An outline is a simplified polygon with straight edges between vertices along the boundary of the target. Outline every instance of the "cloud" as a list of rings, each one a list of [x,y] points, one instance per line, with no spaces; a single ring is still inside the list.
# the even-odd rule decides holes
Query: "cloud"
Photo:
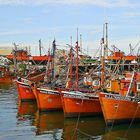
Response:
[[[55,33],[53,34],[64,32],[66,30],[74,28],[71,26],[66,27],[68,26],[64,27],[65,26],[59,26],[57,27],[44,28],[42,27],[43,28],[33,29],[25,29],[27,30],[23,29],[19,29],[7,31],[8,30],[1,30],[0,32],[0,36],[7,36],[24,34],[28,34],[43,33],[51,33],[49,34]],[[24,20],[23,19],[24,23],[28,23],[28,25],[31,21],[32,23],[32,19],[30,22],[30,18],[28,19],[29,18],[25,19]]]
[[[127,0],[0,0],[0,5],[31,5],[35,6],[49,4],[71,4],[80,5],[78,4],[87,5],[93,5],[101,7],[111,7],[109,8],[114,7],[131,7],[135,5],[136,6],[134,3],[133,1],[133,3]]]
[[[140,45],[139,43],[139,45],[135,45],[139,42],[140,38],[139,36],[132,36],[130,37],[125,37],[117,39],[116,37],[116,40],[109,40],[109,46],[114,45],[122,51],[123,51],[127,54],[131,53],[130,52],[130,48],[129,45],[131,42],[132,48],[135,48],[134,53],[137,54],[138,49]]]
[[[140,12],[128,12],[124,13],[125,18],[126,17],[130,17],[128,18],[133,17],[140,17]]]
[[[10,31],[0,31],[0,36],[9,36],[14,35],[25,34],[29,34],[32,33],[30,34],[35,33],[39,33],[43,31],[44,30],[12,30]]]
[[[26,18],[22,20],[24,21],[23,22],[26,24],[31,24],[32,22],[32,18]]]
[[[0,47],[13,47],[12,43],[0,43]]]
[[[0,36],[15,35],[20,33],[20,31],[2,31],[1,33],[0,31]]]

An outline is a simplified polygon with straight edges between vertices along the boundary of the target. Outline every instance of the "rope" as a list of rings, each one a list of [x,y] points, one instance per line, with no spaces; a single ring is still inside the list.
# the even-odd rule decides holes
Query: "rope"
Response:
[[[88,137],[95,139],[101,139],[102,136],[94,136],[82,131],[79,129],[76,130],[78,131],[82,134]]]
[[[89,137],[94,138],[101,138],[98,136],[93,136],[88,134],[84,132],[79,129],[78,128],[79,122],[81,115],[81,113],[79,112],[76,123],[76,126],[75,126],[72,138],[72,140],[74,140],[74,137],[76,133],[76,131],[78,131],[83,134]],[[83,105],[84,99],[80,99],[82,100],[81,103],[81,108]],[[93,101],[95,100],[90,99]]]
[[[72,135],[72,140],[73,140],[76,133],[76,131],[78,127],[79,122],[81,113],[79,112],[76,124],[76,126],[74,130],[73,137]],[[82,100],[82,104],[81,104],[83,107],[83,98]]]
[[[135,119],[137,112],[139,108],[139,105],[137,105],[137,107],[133,116],[133,117],[128,128],[125,134],[124,134],[124,139],[127,136],[128,132],[132,125],[134,121],[134,119]],[[137,103],[138,104],[138,103]]]
[[[138,110],[138,107],[140,106],[137,106],[136,110],[132,119],[130,125],[128,129],[130,128],[135,118],[136,114]],[[114,118],[116,116],[120,105],[120,101],[122,100],[119,100],[117,109],[115,113],[114,114]],[[113,120],[111,127],[110,131],[111,130],[112,131],[114,124],[115,120]],[[131,100],[131,105],[133,103]],[[107,124],[106,125],[107,127]]]

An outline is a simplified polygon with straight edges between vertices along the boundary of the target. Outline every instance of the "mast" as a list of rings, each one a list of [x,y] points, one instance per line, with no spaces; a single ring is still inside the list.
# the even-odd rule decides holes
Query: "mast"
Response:
[[[108,23],[105,23],[106,33],[106,42],[105,51],[105,55],[108,56]]]
[[[78,56],[79,54],[78,53],[79,49],[78,38],[78,28],[77,31],[77,36],[76,49],[76,90],[78,90],[79,86],[79,81],[78,83],[79,78],[78,69],[79,60]]]
[[[41,38],[39,41],[39,51],[41,57],[41,45],[42,47],[41,42]]]
[[[102,51],[101,54],[101,67],[102,65],[101,74],[101,86],[105,85],[104,84],[104,57],[105,53],[104,49],[105,51],[104,45],[105,47],[104,42],[104,23],[103,26],[103,36],[101,42]]]
[[[54,66],[55,64],[55,56],[56,48],[55,39],[52,44],[52,78],[56,77],[55,76]]]
[[[17,53],[17,46],[19,46],[15,44],[17,43],[13,43],[14,47],[13,54],[14,58],[13,56],[14,66],[15,73],[17,76],[17,57],[16,59]]]
[[[50,47],[48,50],[48,58],[47,67],[46,71],[47,69],[47,77],[50,77],[50,58],[51,60],[50,51]]]
[[[71,42],[70,55],[70,75],[69,88],[72,88],[72,76],[73,70],[72,65],[73,57],[72,44],[72,36],[71,38]]]

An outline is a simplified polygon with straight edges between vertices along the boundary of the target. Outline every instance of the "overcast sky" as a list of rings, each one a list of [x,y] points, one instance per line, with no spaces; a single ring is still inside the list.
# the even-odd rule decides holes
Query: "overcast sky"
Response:
[[[76,32],[77,26],[79,29],[79,33],[82,34],[83,44],[83,48],[88,51],[93,56],[100,44],[100,39],[102,36],[102,27],[103,23],[107,22],[109,31],[109,46],[114,44],[119,48],[124,51],[129,52],[129,43],[132,43],[133,48],[140,39],[140,0],[0,0],[0,45],[11,45],[14,41],[18,44],[23,44],[32,45],[32,54],[37,54],[38,50],[37,45],[40,38],[42,39],[43,46],[45,47],[44,54],[48,48],[55,37],[56,41],[58,45],[64,45],[70,43],[70,36],[74,37],[73,38],[73,45],[76,40]]]

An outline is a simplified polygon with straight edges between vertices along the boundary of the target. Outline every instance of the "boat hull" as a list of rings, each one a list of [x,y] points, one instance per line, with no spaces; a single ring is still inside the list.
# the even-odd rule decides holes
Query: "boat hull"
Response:
[[[12,80],[10,76],[8,77],[1,77],[0,80],[0,84],[11,84],[12,82]]]
[[[45,111],[49,111],[62,110],[61,96],[60,95],[58,91],[55,91],[46,89],[34,88],[33,91],[35,95],[37,102],[38,107],[40,111],[44,112]]]
[[[34,94],[30,86],[31,85],[26,84],[23,82],[16,81],[16,85],[18,90],[19,95],[19,99],[22,101],[35,101],[36,99]]]
[[[81,116],[88,116],[101,115],[102,113],[101,107],[100,104],[98,97],[85,98],[81,99],[83,98],[78,98],[70,96],[68,96],[64,94],[62,97],[63,107],[65,117],[76,117],[80,115]]]
[[[103,113],[104,117],[105,120],[108,125],[109,125],[113,123],[124,123],[129,122],[133,120],[134,121],[140,121],[140,104],[137,102],[133,101],[133,99],[130,100],[128,97],[128,99],[124,99],[123,100],[123,96],[118,96],[117,95],[117,99],[113,98],[109,95],[110,96],[101,93],[99,97]],[[122,97],[122,99],[120,99],[121,97]]]

